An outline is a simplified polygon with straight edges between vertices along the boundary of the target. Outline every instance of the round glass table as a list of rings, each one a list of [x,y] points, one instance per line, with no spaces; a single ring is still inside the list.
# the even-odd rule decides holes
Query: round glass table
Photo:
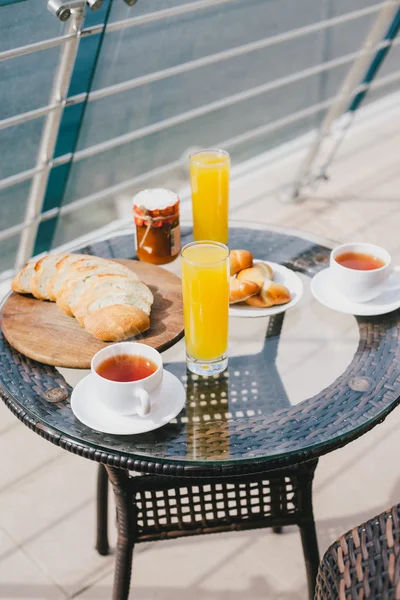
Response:
[[[303,233],[259,224],[237,223],[230,228],[229,248],[244,248],[253,252],[255,258],[283,264],[298,273],[303,282],[304,292],[300,301],[289,311],[267,318],[230,318],[229,368],[219,376],[203,378],[192,374],[186,370],[184,339],[163,354],[165,368],[180,378],[187,390],[186,407],[173,422],[151,433],[133,436],[115,436],[94,431],[79,422],[70,411],[69,399],[73,386],[85,373],[53,368],[33,361],[19,354],[0,335],[0,387],[3,400],[19,419],[41,436],[67,450],[100,463],[98,482],[98,551],[107,554],[107,481],[111,481],[116,495],[118,518],[118,540],[114,600],[128,598],[133,545],[138,542],[205,533],[272,526],[277,533],[284,525],[297,524],[300,529],[308,574],[310,599],[313,593],[319,560],[312,506],[312,481],[318,457],[355,439],[383,420],[398,403],[400,395],[400,360],[399,311],[379,317],[356,317],[335,312],[315,302],[310,291],[310,278],[328,265],[331,242],[314,238]],[[136,255],[133,232],[129,228],[107,239],[96,240],[78,251],[110,258],[132,258]],[[191,228],[182,227],[182,245],[191,240]],[[166,268],[179,271],[179,263]],[[132,470],[143,475],[132,477]]]

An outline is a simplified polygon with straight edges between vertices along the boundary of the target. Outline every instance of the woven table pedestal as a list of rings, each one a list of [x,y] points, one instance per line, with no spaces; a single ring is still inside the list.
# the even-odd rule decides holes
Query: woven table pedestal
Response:
[[[279,534],[283,526],[297,525],[300,531],[309,586],[309,597],[313,599],[315,582],[319,560],[318,548],[312,506],[312,483],[318,459],[274,472],[228,477],[192,478],[151,475],[131,476],[127,471],[109,466],[99,466],[97,549],[100,554],[108,554],[107,523],[107,489],[104,484],[107,480],[107,474],[114,490],[117,508],[117,523],[118,535],[113,600],[124,600],[128,598],[134,545],[140,542],[173,539],[186,536],[272,527]]]

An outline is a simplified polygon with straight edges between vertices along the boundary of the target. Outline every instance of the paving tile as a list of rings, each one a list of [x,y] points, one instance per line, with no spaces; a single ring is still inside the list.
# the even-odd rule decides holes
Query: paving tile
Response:
[[[9,536],[4,531],[0,530],[0,598],[7,600],[60,600],[66,598],[65,593],[57,586],[53,582],[21,548],[17,546]]]
[[[181,600],[188,598],[195,600],[241,600],[245,598],[253,600],[264,599],[297,600],[303,596],[285,586],[273,573],[270,558],[275,553],[274,536],[265,532],[222,534],[193,539],[179,540],[148,546],[146,550],[135,555],[131,592],[130,597],[140,600]],[[96,582],[92,588],[84,591],[77,597],[81,600],[109,598],[112,587],[113,576],[110,572],[107,576]],[[265,553],[264,544],[262,560],[256,555],[259,548],[258,539],[262,535],[271,537],[269,552]],[[281,560],[286,561],[287,550],[282,549]],[[304,572],[300,587],[305,581]]]
[[[98,555],[94,548],[95,540],[95,517],[94,502],[76,509],[70,514],[38,535],[33,537],[24,544],[24,549],[58,585],[71,595],[86,586],[87,582],[91,580],[105,569],[114,564],[114,559],[112,555],[105,557]],[[110,530],[114,531],[114,519],[110,518]]]
[[[100,557],[94,549],[95,539],[95,491],[97,471],[97,464],[73,455],[63,452],[63,456],[57,461],[48,465],[39,472],[33,474],[21,483],[0,493],[0,521],[6,530],[41,567],[43,571],[70,594],[87,584],[87,580],[113,562],[113,557]],[[110,504],[109,535],[111,547],[116,545],[115,512],[112,494],[110,491]]]
[[[0,455],[7,456],[7,460],[3,460],[0,476],[0,493],[6,488],[23,480],[30,473],[61,457],[64,451],[58,448],[54,445],[46,441],[26,427],[23,426],[9,429],[0,434]]]
[[[59,459],[47,465],[38,472],[31,473],[17,485],[12,486],[0,493],[0,523],[6,530],[18,543],[23,544],[68,517],[81,507],[94,503],[97,465],[89,461],[63,451]],[[45,440],[38,438],[44,446],[51,446]]]
[[[6,556],[7,556],[14,550],[18,548],[15,541],[10,537],[8,533],[1,528],[0,529],[0,561]]]
[[[4,402],[0,398],[0,436],[7,431],[13,428],[24,427],[20,421],[13,414],[7,407]]]
[[[314,506],[320,543],[322,551],[340,535],[346,531],[399,502],[400,494],[400,477],[393,468],[392,456],[396,456],[398,445],[398,432],[400,424],[400,411],[398,407],[383,423],[345,447],[322,458],[317,469],[314,487]]]

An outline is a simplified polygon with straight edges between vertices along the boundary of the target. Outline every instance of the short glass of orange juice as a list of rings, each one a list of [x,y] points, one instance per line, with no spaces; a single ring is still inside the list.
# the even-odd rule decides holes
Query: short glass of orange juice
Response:
[[[230,173],[230,156],[226,151],[217,149],[201,150],[190,155],[190,179],[191,183],[194,235],[194,240],[211,240],[226,244],[228,240],[229,185]]]
[[[187,364],[189,370],[195,374],[204,375],[215,375],[225,370],[227,366],[229,293],[229,250],[226,245],[210,241],[200,241],[187,244],[181,251],[183,301]]]

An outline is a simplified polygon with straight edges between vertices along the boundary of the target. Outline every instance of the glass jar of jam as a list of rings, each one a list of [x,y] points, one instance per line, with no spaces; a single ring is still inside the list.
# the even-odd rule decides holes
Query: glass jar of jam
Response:
[[[174,192],[164,189],[147,189],[136,195],[133,200],[133,212],[136,229],[136,249],[138,258],[143,261],[158,265],[170,263],[179,255],[180,249],[179,198]]]

